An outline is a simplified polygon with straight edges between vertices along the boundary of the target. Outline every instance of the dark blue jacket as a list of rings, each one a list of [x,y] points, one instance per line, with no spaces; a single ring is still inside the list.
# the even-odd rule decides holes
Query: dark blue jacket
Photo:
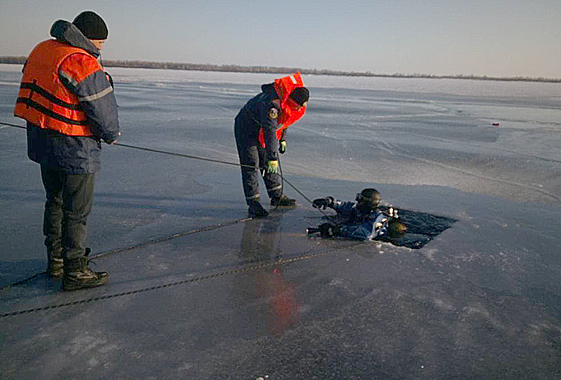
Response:
[[[236,126],[241,144],[250,145],[259,145],[258,139],[259,129],[263,129],[266,147],[267,160],[278,160],[278,151],[279,143],[276,137],[277,121],[280,114],[280,107],[273,103],[273,100],[278,99],[273,83],[262,85],[262,92],[249,100],[236,116]]]
[[[106,91],[111,86],[104,72],[101,70],[79,82],[75,81],[67,76],[58,75],[68,89],[77,95],[81,100],[80,104],[86,115],[94,137],[79,137],[63,135],[57,132],[40,128],[30,123],[27,124],[28,155],[30,159],[46,167],[63,169],[69,174],[77,174],[96,173],[101,167],[101,139],[109,142],[116,140],[119,135],[119,128],[117,106],[113,91]],[[99,56],[99,50],[72,24],[66,21],[60,20],[53,24],[50,34],[58,40],[83,49],[95,57]],[[90,95],[98,93],[106,94],[100,97]]]

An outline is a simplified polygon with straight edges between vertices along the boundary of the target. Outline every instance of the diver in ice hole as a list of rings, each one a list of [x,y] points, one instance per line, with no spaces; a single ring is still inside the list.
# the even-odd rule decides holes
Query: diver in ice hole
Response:
[[[337,200],[330,196],[322,198],[315,199],[312,204],[314,208],[326,209],[328,207],[338,212],[330,222],[321,224],[316,228],[308,228],[309,235],[318,231],[323,238],[336,237],[361,240],[386,240],[401,237],[406,230],[406,226],[400,221],[396,210],[389,208],[387,213],[378,208],[381,199],[381,195],[376,189],[370,188],[366,188],[356,195],[356,202],[344,201]]]
[[[286,150],[286,143],[285,138],[286,128],[298,120],[305,114],[309,97],[309,91],[304,85],[299,72],[289,76],[277,79],[273,83],[262,85],[262,92],[248,101],[235,118],[235,137],[240,161],[244,193],[249,207],[248,213],[250,217],[264,217],[269,214],[263,207],[260,202],[258,178],[261,171],[271,202],[271,206],[291,206],[295,204],[295,200],[289,198],[282,193],[281,177],[278,173],[278,153],[283,154]]]

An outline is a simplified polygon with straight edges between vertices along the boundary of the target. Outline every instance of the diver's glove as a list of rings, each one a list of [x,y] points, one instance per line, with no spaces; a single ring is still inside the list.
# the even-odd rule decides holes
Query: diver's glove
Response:
[[[279,152],[280,154],[284,154],[286,151],[287,144],[286,141],[282,140],[281,142],[280,140],[279,147]]]
[[[278,168],[278,160],[272,160],[267,162],[267,173],[271,174],[278,174],[279,169]]]
[[[329,196],[328,197],[316,199],[313,201],[312,206],[315,208],[321,208],[325,209],[333,205],[333,201],[334,201],[333,197]]]
[[[324,223],[319,226],[319,231],[321,236],[325,238],[328,237],[332,237],[341,236],[342,234],[342,227],[338,225],[332,225],[328,223]]]

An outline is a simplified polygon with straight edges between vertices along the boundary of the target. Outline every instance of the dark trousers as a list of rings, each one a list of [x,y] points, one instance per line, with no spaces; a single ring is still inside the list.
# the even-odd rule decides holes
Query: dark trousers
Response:
[[[242,165],[241,169],[243,188],[247,203],[253,200],[259,201],[260,197],[258,180],[260,173],[264,173],[263,178],[270,198],[281,196],[282,190],[281,175],[270,173],[266,173],[266,154],[265,149],[261,148],[257,139],[246,139],[240,132],[238,122],[236,121],[235,135],[240,164]]]
[[[85,242],[87,235],[87,219],[92,208],[94,183],[94,173],[86,174],[68,174],[63,170],[56,168],[49,168],[41,166],[42,179],[46,193],[46,201],[44,213],[43,234],[44,232],[48,256],[61,257],[66,260],[75,260],[83,256],[85,252]]]

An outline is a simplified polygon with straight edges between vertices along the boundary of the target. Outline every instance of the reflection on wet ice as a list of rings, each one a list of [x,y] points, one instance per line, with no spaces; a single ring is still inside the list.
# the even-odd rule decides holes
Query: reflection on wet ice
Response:
[[[276,265],[268,265],[258,269],[250,271],[243,275],[235,276],[238,288],[247,298],[263,301],[262,316],[263,321],[256,322],[268,324],[268,331],[276,336],[280,336],[289,328],[298,323],[298,304],[295,284],[286,280],[284,273],[287,266],[280,263]],[[282,212],[267,218],[253,220],[246,223],[242,235],[240,245],[239,261],[243,266],[252,265],[257,265],[281,259],[283,255],[281,247],[282,231],[281,222]]]

